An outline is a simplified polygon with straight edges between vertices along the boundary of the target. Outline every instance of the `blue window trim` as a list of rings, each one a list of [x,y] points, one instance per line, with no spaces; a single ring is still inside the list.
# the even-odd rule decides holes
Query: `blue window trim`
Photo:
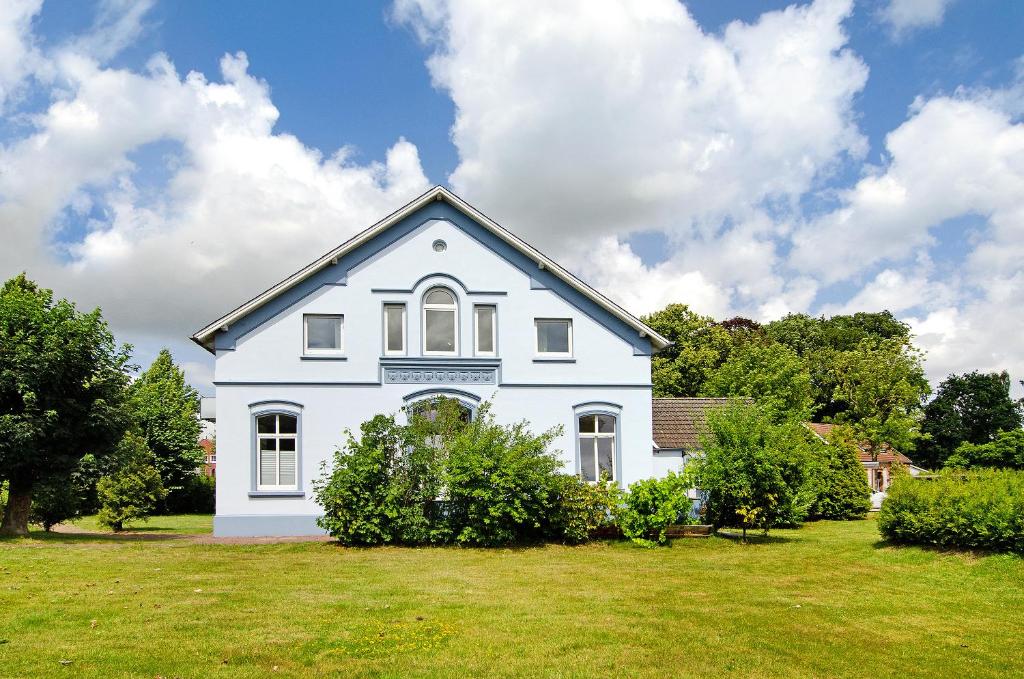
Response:
[[[303,430],[302,405],[291,401],[260,401],[249,404],[250,414],[250,484],[249,497],[304,497],[302,468],[303,454],[302,448],[303,442]],[[296,489],[286,489],[260,490],[258,482],[258,470],[259,466],[257,430],[256,421],[257,417],[272,414],[282,414],[296,417]]]
[[[573,420],[575,463],[575,473],[579,476],[582,470],[580,444],[579,419],[584,416],[593,415],[604,415],[613,417],[615,421],[615,447],[614,454],[615,474],[614,483],[622,487],[622,455],[621,451],[622,441],[622,407],[612,403],[596,401],[578,404],[573,408]]]

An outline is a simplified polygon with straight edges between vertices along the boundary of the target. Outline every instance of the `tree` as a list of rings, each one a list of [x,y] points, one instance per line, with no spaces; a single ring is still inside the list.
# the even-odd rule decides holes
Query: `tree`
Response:
[[[702,396],[742,396],[754,399],[765,413],[775,422],[790,421],[804,421],[810,418],[813,404],[810,375],[804,363],[793,350],[783,345],[752,341],[737,346],[722,366],[709,377],[702,389]]]
[[[126,523],[148,517],[166,496],[152,451],[148,449],[144,438],[129,431],[125,434],[114,453],[118,468],[112,475],[101,478],[97,484],[97,493],[101,504],[98,516],[99,522],[112,528],[115,532],[121,531]]]
[[[199,444],[201,425],[199,418],[199,394],[186,381],[182,370],[174,364],[170,350],[162,349],[152,365],[133,382],[129,389],[129,401],[133,417],[149,449],[153,452],[164,487],[173,495],[180,492],[204,460],[204,454]]]
[[[836,427],[827,443],[808,432],[810,451],[809,477],[814,499],[808,514],[810,518],[841,520],[863,518],[870,509],[870,490],[864,469],[860,462],[858,448],[852,438],[852,434],[846,427]]]
[[[702,439],[703,455],[695,457],[689,469],[697,486],[704,494],[703,512],[706,520],[717,527],[741,526],[745,540],[747,529],[761,529],[767,532],[770,527],[798,523],[805,518],[808,500],[802,491],[806,482],[806,437],[798,431],[802,426],[793,424],[776,425],[755,405],[735,401],[727,406],[707,413],[707,433]]]
[[[983,467],[1024,469],[1024,430],[1018,428],[998,433],[992,441],[979,444],[968,442],[962,443],[951,456],[945,460],[945,466],[952,468],[976,468]]]
[[[727,358],[731,344],[730,333],[711,318],[696,314],[683,304],[670,304],[664,309],[645,317],[644,322],[674,343],[652,357],[652,372],[653,392],[655,397],[676,396],[695,396],[699,394],[705,381]]]
[[[34,488],[31,503],[30,522],[42,525],[45,531],[49,531],[57,524],[82,515],[92,489],[91,482],[87,469],[81,465],[66,476],[51,477],[37,483]]]
[[[49,478],[69,475],[85,453],[107,450],[118,440],[126,426],[123,404],[128,377],[130,347],[117,345],[98,309],[82,314],[67,300],[54,301],[52,290],[43,289],[22,274],[5,283],[0,291],[0,471],[9,481],[9,496],[0,530],[1,535],[26,535],[34,486]]]
[[[919,416],[923,401],[930,391],[924,374],[920,352],[899,339],[880,340],[867,338],[860,341],[855,350],[836,353],[836,378],[835,399],[846,403],[846,409],[835,418],[838,422],[850,425],[855,439],[865,443],[874,460],[885,443],[900,451],[910,451],[919,434]]]
[[[804,314],[792,314],[764,326],[765,336],[794,350],[806,363],[811,379],[811,387],[816,417],[832,421],[849,408],[848,404],[837,397],[838,375],[834,368],[842,359],[841,354],[857,350],[859,343],[866,339],[881,341],[890,340],[900,343],[907,351],[912,349],[910,328],[887,311],[873,313],[859,312],[854,314],[815,318]]]
[[[1021,404],[1010,397],[1010,378],[1006,372],[981,373],[975,371],[961,375],[951,375],[939,385],[935,398],[925,406],[921,432],[928,437],[922,443],[916,458],[918,463],[930,468],[939,468],[964,442],[979,445],[994,441],[999,432],[1020,429],[1022,422]]]

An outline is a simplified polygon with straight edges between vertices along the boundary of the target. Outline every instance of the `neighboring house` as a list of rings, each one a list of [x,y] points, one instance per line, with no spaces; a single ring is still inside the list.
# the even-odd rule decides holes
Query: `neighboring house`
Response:
[[[655,466],[655,474],[661,475],[670,471],[678,471],[683,465],[688,457],[701,449],[700,439],[706,432],[706,418],[709,410],[727,405],[729,398],[679,397],[671,398],[653,398],[652,403],[652,417]]]
[[[199,442],[200,447],[204,450],[204,460],[202,468],[203,475],[216,477],[216,453],[215,442],[207,438],[203,438]]]
[[[591,481],[605,470],[622,486],[667,470],[657,453],[652,456],[651,355],[670,342],[597,291],[445,189],[436,187],[288,278],[197,332],[192,339],[215,355],[217,451],[220,462],[214,530],[216,535],[303,535],[323,532],[314,524],[320,510],[313,498],[311,483],[349,429],[357,433],[360,424],[378,413],[396,413],[437,395],[458,399],[470,418],[482,402],[490,401],[500,422],[528,421],[535,432],[562,427],[554,445],[567,469]]]
[[[878,508],[891,482],[893,465],[903,465],[911,475],[916,476],[926,471],[912,463],[911,459],[895,450],[887,444],[882,444],[876,456],[872,456],[869,445],[863,442],[858,445],[859,459],[866,472],[867,481],[872,493],[872,502],[874,510]],[[805,423],[807,427],[823,441],[828,442],[836,425],[825,423]]]

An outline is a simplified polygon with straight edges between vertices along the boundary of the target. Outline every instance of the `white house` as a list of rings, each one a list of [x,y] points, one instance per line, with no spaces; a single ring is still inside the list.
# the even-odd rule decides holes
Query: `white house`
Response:
[[[536,433],[560,425],[564,431],[555,444],[567,469],[593,480],[605,468],[621,485],[665,472],[666,464],[653,453],[650,355],[670,343],[647,325],[444,188],[438,186],[283,281],[195,333],[193,339],[215,355],[217,458],[216,536],[303,535],[323,532],[314,523],[320,511],[312,496],[311,482],[349,430],[378,413],[400,413],[402,407],[439,394],[458,399],[470,413],[483,401],[490,400],[499,422],[527,420]]]

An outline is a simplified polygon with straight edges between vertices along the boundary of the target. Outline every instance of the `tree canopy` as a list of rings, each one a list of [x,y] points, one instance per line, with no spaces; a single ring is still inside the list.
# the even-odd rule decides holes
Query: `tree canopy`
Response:
[[[919,448],[918,461],[929,468],[940,468],[962,443],[981,445],[993,441],[1000,432],[1020,429],[1022,422],[1021,403],[1010,396],[1011,379],[1007,373],[983,373],[976,371],[960,375],[951,375],[939,385],[935,398],[925,406],[921,432],[928,437]]]
[[[0,288],[0,474],[9,481],[9,497],[0,534],[26,534],[33,486],[50,478],[69,475],[84,454],[109,449],[120,437],[127,424],[123,404],[128,378],[130,347],[117,345],[98,308],[88,313],[79,312],[71,301],[54,299],[52,291],[43,289],[20,273]]]
[[[169,349],[162,349],[150,367],[133,382],[129,389],[129,403],[134,422],[152,453],[164,487],[172,494],[185,486],[186,481],[203,462],[204,454],[198,443],[201,432],[198,392],[186,382],[183,371],[175,364]]]

